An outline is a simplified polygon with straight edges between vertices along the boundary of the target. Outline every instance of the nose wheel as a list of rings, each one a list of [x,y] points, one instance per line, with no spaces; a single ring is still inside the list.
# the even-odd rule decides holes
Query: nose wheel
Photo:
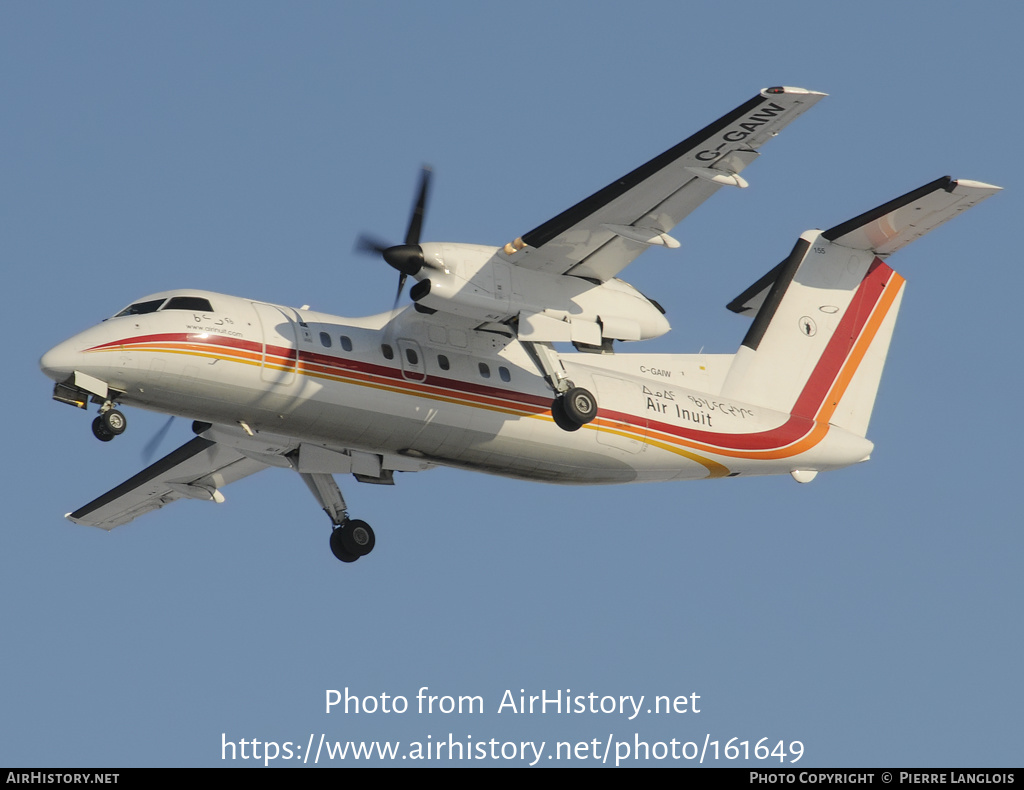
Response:
[[[95,437],[101,441],[108,442],[125,431],[127,426],[127,421],[124,415],[120,411],[111,408],[102,412],[93,420],[92,427],[92,431]]]

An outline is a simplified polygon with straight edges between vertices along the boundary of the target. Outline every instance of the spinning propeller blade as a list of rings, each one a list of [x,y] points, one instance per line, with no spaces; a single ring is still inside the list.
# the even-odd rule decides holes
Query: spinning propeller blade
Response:
[[[429,194],[432,171],[429,167],[424,167],[421,171],[417,194],[408,225],[403,245],[389,245],[381,240],[366,234],[361,234],[356,243],[356,251],[379,255],[391,266],[400,272],[398,287],[393,308],[397,309],[408,276],[416,274],[424,264],[423,252],[419,242]]]
[[[175,418],[173,414],[145,445],[142,451],[142,457],[144,462],[148,464],[151,462],[159,446],[167,434]]]

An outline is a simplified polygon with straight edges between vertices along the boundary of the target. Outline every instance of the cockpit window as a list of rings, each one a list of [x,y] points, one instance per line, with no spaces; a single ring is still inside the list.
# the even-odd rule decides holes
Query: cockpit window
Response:
[[[186,296],[172,297],[163,309],[166,310],[177,309],[204,312],[213,312],[212,306],[208,299],[199,297]]]
[[[135,303],[131,305],[115,315],[114,317],[119,317],[135,315],[140,315],[154,312],[158,310],[165,300],[164,298]]]

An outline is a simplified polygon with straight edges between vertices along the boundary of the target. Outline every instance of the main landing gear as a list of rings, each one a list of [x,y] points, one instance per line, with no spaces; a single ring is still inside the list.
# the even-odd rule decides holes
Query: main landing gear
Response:
[[[330,541],[331,552],[342,562],[350,563],[370,553],[375,545],[375,536],[373,530],[365,521],[349,519],[346,504],[333,475],[326,473],[307,473],[299,472],[300,476],[330,519],[333,526]]]
[[[550,343],[522,340],[521,344],[533,360],[556,396],[551,405],[552,416],[557,426],[568,432],[573,432],[590,422],[596,417],[598,410],[596,398],[589,390],[576,386],[569,380],[563,364]]]
[[[127,426],[127,421],[124,415],[108,402],[101,409],[100,414],[92,421],[92,431],[95,437],[101,441],[108,442],[125,431]]]
[[[330,537],[330,546],[334,556],[343,562],[350,563],[370,553],[375,545],[375,536],[371,527],[362,520],[347,520],[343,523],[336,526],[333,530]]]

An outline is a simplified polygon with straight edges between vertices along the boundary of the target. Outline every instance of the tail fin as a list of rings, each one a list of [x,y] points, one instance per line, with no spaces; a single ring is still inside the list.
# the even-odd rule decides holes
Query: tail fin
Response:
[[[823,422],[830,422],[860,436],[865,437],[903,292],[904,279],[884,263],[883,258],[998,191],[1000,187],[944,177],[826,231],[808,231],[801,235],[790,256],[727,306],[735,312],[756,315],[724,381],[722,395]]]

